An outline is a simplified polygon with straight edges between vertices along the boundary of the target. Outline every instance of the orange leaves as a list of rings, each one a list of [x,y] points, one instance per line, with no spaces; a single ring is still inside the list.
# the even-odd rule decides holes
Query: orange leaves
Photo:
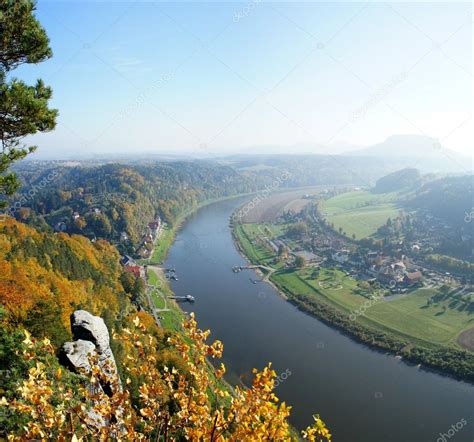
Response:
[[[94,245],[84,236],[61,234],[55,235],[37,231],[33,228],[9,218],[0,225],[0,302],[12,315],[12,319],[22,321],[31,310],[39,301],[49,301],[60,307],[62,324],[69,328],[69,315],[77,305],[86,305],[97,314],[106,309],[115,315],[119,312],[118,294],[122,289],[119,278],[120,273],[119,256],[115,248],[105,241],[99,241]]]

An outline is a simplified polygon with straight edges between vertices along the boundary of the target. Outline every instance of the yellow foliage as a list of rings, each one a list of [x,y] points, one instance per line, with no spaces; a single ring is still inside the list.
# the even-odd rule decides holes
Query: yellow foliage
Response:
[[[7,407],[19,414],[31,416],[26,427],[18,429],[18,433],[9,435],[10,439],[71,440],[129,440],[146,441],[153,440],[172,441],[185,439],[195,441],[257,441],[261,440],[284,441],[293,439],[287,419],[291,408],[279,402],[273,391],[275,374],[270,365],[262,371],[254,371],[255,376],[251,388],[237,388],[233,394],[210,376],[207,357],[220,358],[224,346],[218,341],[207,345],[208,331],[199,330],[193,317],[184,323],[185,338],[172,338],[172,343],[186,362],[186,374],[172,366],[157,369],[157,339],[150,334],[137,315],[129,327],[113,337],[125,342],[130,350],[125,361],[126,377],[122,391],[114,387],[115,393],[111,398],[102,393],[92,393],[101,382],[107,381],[117,386],[120,380],[105,377],[91,359],[93,370],[89,377],[89,388],[82,388],[79,395],[84,399],[77,404],[70,390],[61,387],[62,374],[60,370],[48,378],[44,363],[39,362],[29,371],[27,379],[19,386],[20,398],[9,402],[4,398],[0,400],[0,407]],[[315,424],[303,431],[303,437],[312,441],[331,441],[331,436],[320,417],[315,415]],[[36,342],[28,333],[24,342],[27,347],[25,358],[34,359]],[[138,379],[138,402],[132,406],[130,386],[134,383],[130,378]],[[48,341],[42,341],[41,346],[44,351],[53,351]],[[225,370],[223,366],[217,373],[218,378]],[[210,400],[209,391],[213,397],[214,401]]]

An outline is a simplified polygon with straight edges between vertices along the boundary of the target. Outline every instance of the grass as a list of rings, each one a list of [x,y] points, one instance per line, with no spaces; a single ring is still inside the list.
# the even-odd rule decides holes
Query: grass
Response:
[[[269,246],[265,245],[263,241],[257,239],[263,235],[256,224],[238,224],[234,230],[237,239],[249,261],[255,264],[269,264],[269,261],[273,259],[275,253]]]
[[[154,249],[152,257],[150,260],[149,264],[161,264],[165,257],[167,253],[173,242],[177,228],[166,225],[162,230],[158,239],[156,247]]]
[[[432,289],[419,289],[407,296],[393,301],[379,303],[370,309],[368,316],[390,328],[398,331],[402,331],[415,337],[430,341],[434,343],[449,346],[455,345],[458,334],[465,329],[474,326],[474,315],[470,315],[466,312],[461,312],[455,309],[449,307],[449,300],[427,307],[427,300],[437,292]],[[442,309],[446,306],[446,312]]]
[[[359,322],[396,335],[409,339],[415,343],[459,348],[455,341],[460,332],[474,325],[474,315],[449,307],[449,299],[427,307],[427,300],[436,293],[436,289],[425,289],[421,288],[414,291],[402,297],[388,301],[380,300],[370,304],[363,315],[356,315]],[[303,294],[317,297],[319,301],[323,301],[348,314],[356,312],[366,303],[367,298],[358,293],[357,281],[338,270],[328,269],[322,269],[316,278],[311,277],[312,271],[305,270],[286,270],[275,273],[271,278],[278,286],[282,287],[297,296]]]
[[[160,321],[163,327],[163,328],[172,330],[181,331],[181,325],[184,319],[184,314],[175,301],[166,298],[169,296],[173,295],[173,293],[167,282],[158,276],[154,270],[148,268],[148,283],[154,286],[154,288],[151,293],[151,297],[157,309],[161,309],[167,307],[170,311],[157,312],[159,316],[164,318]]]
[[[358,239],[369,237],[375,235],[378,228],[385,224],[388,218],[394,218],[398,213],[399,209],[396,204],[398,193],[380,194],[373,194],[367,191],[355,191],[341,194],[324,201],[322,208],[328,221],[333,224],[337,231],[340,227],[350,238],[353,234]]]

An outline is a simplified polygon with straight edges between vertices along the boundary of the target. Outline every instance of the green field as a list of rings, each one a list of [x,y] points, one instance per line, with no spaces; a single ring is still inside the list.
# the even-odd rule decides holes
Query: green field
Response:
[[[165,298],[174,294],[166,281],[158,277],[155,271],[151,269],[148,269],[148,283],[155,287],[151,294],[152,299],[156,307],[159,309],[165,308]],[[181,325],[184,318],[184,313],[174,301],[166,298],[166,306],[170,311],[159,312],[158,315],[165,318],[161,320],[162,327],[166,329],[181,330]]]
[[[259,237],[263,236],[262,232],[263,228],[260,231],[257,224],[239,224],[234,228],[234,233],[247,258],[248,258],[251,263],[256,264],[266,264],[268,265],[275,255],[274,251],[268,246],[264,245],[263,241],[258,240]]]
[[[149,262],[151,264],[160,264],[164,259],[170,247],[173,242],[176,231],[176,228],[167,226],[162,229],[160,236],[154,249],[153,254]]]
[[[312,271],[304,270],[288,270],[277,272],[270,277],[277,285],[296,295],[304,294],[317,297],[319,301],[328,303],[349,315],[354,313],[360,323],[406,338],[418,343],[457,347],[456,338],[461,331],[474,326],[474,315],[454,309],[449,307],[450,299],[427,307],[427,300],[436,293],[436,289],[418,289],[401,297],[391,300],[377,300],[373,302],[369,302],[357,285],[357,281],[338,270],[332,269],[322,269],[315,278]],[[368,308],[360,310],[365,302]],[[363,315],[357,312],[364,311]]]
[[[374,194],[368,191],[355,191],[338,195],[323,202],[322,209],[328,222],[333,223],[336,230],[342,228],[346,235],[350,237],[354,235],[359,239],[373,236],[377,231],[388,219],[396,216],[400,210],[396,204],[397,193],[384,194]]]

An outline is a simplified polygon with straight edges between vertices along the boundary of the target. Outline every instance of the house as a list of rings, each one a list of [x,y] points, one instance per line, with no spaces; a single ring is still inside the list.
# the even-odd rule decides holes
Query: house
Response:
[[[131,273],[135,276],[138,277],[140,277],[141,276],[140,267],[136,265],[131,265],[124,267],[124,272]]]
[[[406,268],[405,264],[401,261],[397,261],[390,264],[390,266],[394,272],[403,272],[407,269]]]
[[[342,264],[348,261],[349,260],[349,256],[347,252],[342,250],[332,254],[331,258],[335,261],[341,264]]]
[[[148,258],[150,254],[150,252],[143,246],[142,246],[138,249],[137,254],[142,258]]]
[[[370,264],[375,263],[376,260],[378,259],[379,253],[375,251],[369,251],[367,254],[367,259]]]
[[[382,271],[378,273],[376,279],[382,284],[391,286],[395,286],[397,281],[393,272],[386,268]]]
[[[78,212],[74,212],[72,216],[73,220],[78,220],[76,219],[80,218],[80,214]]]
[[[144,237],[144,242],[153,242],[153,237],[151,233],[146,233]]]
[[[120,261],[122,265],[122,266],[126,267],[127,266],[136,265],[135,261],[129,256],[128,255],[124,255],[121,259]]]
[[[160,228],[160,225],[161,223],[159,218],[149,223],[148,226],[150,229],[151,230],[155,232],[156,231]]]

